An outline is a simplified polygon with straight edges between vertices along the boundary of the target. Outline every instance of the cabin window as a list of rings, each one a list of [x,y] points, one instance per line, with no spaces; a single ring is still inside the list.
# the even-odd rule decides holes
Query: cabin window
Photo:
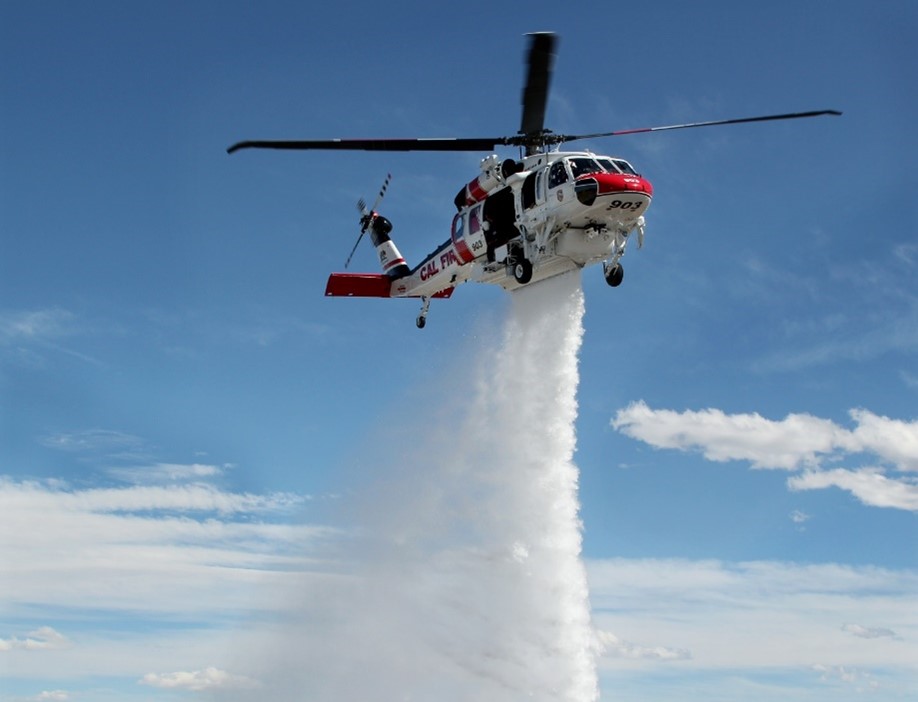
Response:
[[[552,166],[549,173],[549,188],[555,188],[568,181],[568,177],[567,172],[563,161],[557,161]]]
[[[480,230],[480,220],[481,204],[470,211],[469,216],[469,233],[474,234]]]

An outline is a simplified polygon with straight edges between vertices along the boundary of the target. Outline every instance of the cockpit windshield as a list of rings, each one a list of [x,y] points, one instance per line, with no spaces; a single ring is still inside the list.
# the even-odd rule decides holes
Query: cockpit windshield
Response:
[[[618,174],[635,175],[639,175],[628,162],[618,158],[600,157],[595,158],[583,156],[567,158],[567,162],[574,179],[587,174],[605,172]]]
[[[593,173],[602,172],[603,168],[594,159],[586,157],[576,157],[568,159],[572,174],[575,179],[583,175]]]
[[[607,172],[614,173],[622,173],[630,175],[638,175],[637,173],[629,163],[621,159],[601,158],[597,160]]]

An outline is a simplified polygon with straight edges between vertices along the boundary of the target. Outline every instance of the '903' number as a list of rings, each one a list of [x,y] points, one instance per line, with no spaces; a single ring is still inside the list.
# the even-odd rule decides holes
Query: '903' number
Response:
[[[612,200],[606,208],[610,210],[615,209],[637,211],[644,203],[640,201],[636,202],[624,202],[620,200]]]

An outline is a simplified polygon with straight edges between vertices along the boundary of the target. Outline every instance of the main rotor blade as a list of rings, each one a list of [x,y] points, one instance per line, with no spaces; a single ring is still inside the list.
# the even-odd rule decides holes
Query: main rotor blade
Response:
[[[528,69],[526,81],[522,96],[522,114],[521,125],[519,133],[525,135],[533,135],[543,132],[548,93],[555,54],[556,35],[549,33],[536,33],[530,35],[532,38],[528,58]]]
[[[262,149],[299,150],[352,150],[375,151],[492,151],[496,145],[508,145],[514,143],[512,138],[496,137],[494,138],[417,138],[395,139],[341,139],[319,140],[258,140],[242,141],[232,145],[226,151],[231,154],[242,149],[254,148]]]
[[[616,131],[581,135],[550,135],[551,141],[555,143],[561,143],[583,139],[625,135],[650,132],[721,125],[791,119],[829,115],[841,115],[841,111],[831,110],[814,111],[742,118],[700,122]]]
[[[242,149],[319,150],[406,151],[493,151],[496,146],[520,146],[533,147],[564,143],[577,140],[700,127],[791,119],[829,115],[841,115],[841,111],[831,110],[814,111],[690,123],[577,135],[556,134],[539,129],[534,132],[521,134],[516,136],[477,138],[416,138],[394,139],[342,139],[320,140],[263,140],[238,142],[227,149],[230,154]],[[540,34],[535,37],[553,36]]]

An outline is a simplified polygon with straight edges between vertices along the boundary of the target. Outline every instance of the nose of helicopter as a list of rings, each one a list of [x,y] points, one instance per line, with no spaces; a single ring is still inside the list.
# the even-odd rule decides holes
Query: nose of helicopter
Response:
[[[589,176],[597,181],[599,195],[623,192],[637,192],[652,196],[653,192],[653,188],[649,181],[640,176],[628,174],[606,173],[596,173]]]
[[[600,172],[582,176],[575,182],[575,190],[578,200],[586,206],[593,206],[598,197],[604,201],[610,196],[621,196],[648,204],[653,195],[653,188],[649,181],[638,175],[617,173]]]

